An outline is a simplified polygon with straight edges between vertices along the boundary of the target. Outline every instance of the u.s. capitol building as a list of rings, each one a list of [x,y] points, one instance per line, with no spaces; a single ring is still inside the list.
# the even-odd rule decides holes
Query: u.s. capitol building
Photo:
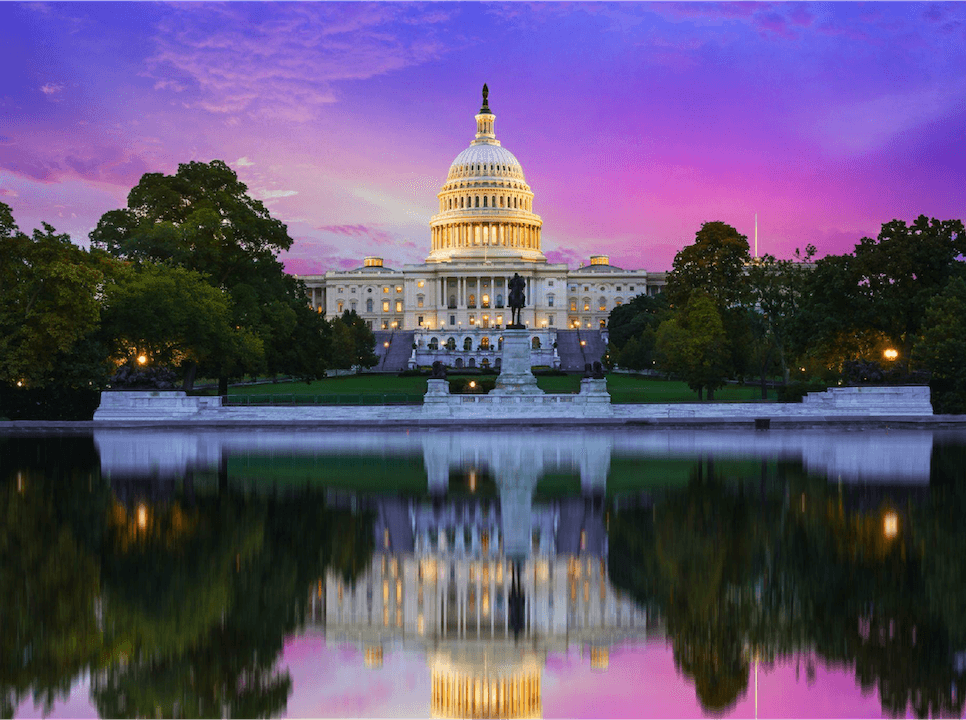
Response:
[[[438,195],[440,212],[430,219],[431,251],[424,263],[391,270],[377,257],[366,257],[361,267],[347,271],[330,271],[322,275],[303,276],[314,307],[331,318],[352,309],[376,331],[381,369],[402,369],[441,360],[450,367],[497,367],[500,363],[501,330],[510,320],[507,283],[515,272],[526,280],[526,304],[520,319],[531,331],[532,364],[578,369],[587,361],[598,359],[606,343],[602,337],[610,310],[641,294],[656,294],[664,285],[666,273],[622,269],[609,264],[607,255],[591,255],[589,264],[571,271],[566,264],[549,264],[541,248],[542,218],[534,212],[534,194],[516,157],[495,138],[495,116],[488,106],[487,89],[484,85],[483,104],[476,119],[476,138],[457,156]]]

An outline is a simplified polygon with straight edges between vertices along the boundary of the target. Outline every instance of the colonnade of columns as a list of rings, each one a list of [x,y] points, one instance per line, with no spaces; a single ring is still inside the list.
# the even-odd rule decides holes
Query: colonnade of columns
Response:
[[[525,223],[485,222],[461,222],[432,227],[432,249],[483,247],[507,247],[540,251],[540,225]]]
[[[461,275],[437,278],[437,307],[444,309],[453,309],[449,302],[451,294],[455,296],[456,304],[456,309],[469,309],[469,296],[473,294],[475,309],[508,309],[508,292],[505,275]],[[525,277],[526,285],[525,291],[528,307],[532,307],[536,302],[533,292],[532,277]],[[488,286],[485,292],[489,295],[488,306],[484,307],[483,301],[484,285]],[[502,308],[497,307],[497,294],[502,295]],[[450,280],[455,280],[455,287],[451,288]],[[501,285],[497,285],[497,280],[502,280]],[[475,287],[470,284],[470,280],[474,281]]]
[[[478,718],[501,717],[539,717],[542,713],[540,672],[536,671],[509,676],[488,677],[484,675],[474,676],[434,671],[432,679],[432,714],[436,717],[459,717]]]

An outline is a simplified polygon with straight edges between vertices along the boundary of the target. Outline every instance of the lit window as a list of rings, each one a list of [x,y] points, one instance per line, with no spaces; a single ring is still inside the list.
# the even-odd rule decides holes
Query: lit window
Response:
[[[388,300],[384,300],[386,301],[383,301],[383,312],[389,312],[390,308],[390,303]]]
[[[585,312],[589,312],[590,305],[589,302],[585,302],[584,304],[584,308],[583,308]]]
[[[423,307],[424,305],[424,296],[422,295],[418,295],[417,298],[417,306],[419,307]]]
[[[338,304],[338,312],[340,315],[343,311],[344,305],[343,301],[339,301]]]
[[[401,300],[396,300],[395,307],[395,311],[398,313],[403,311],[403,304]]]
[[[385,286],[383,288],[383,292],[384,294],[388,294],[390,290],[389,291],[389,287]]]
[[[340,294],[344,293],[344,288],[340,286],[339,288],[338,286],[337,292]]]
[[[421,280],[417,282],[417,287],[422,288],[424,287],[424,281]]]
[[[403,292],[403,286],[399,285],[398,284],[395,288],[395,292],[398,294],[399,294]]]
[[[576,312],[577,310],[577,301],[573,298],[570,302],[570,311],[572,312]]]

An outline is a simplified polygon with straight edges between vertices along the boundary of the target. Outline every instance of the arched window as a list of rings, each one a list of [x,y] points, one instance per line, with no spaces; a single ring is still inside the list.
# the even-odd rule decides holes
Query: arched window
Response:
[[[497,294],[496,297],[496,308],[500,308],[504,307],[503,298],[502,294]]]
[[[485,368],[483,369],[489,368],[490,364],[490,362],[488,358],[483,358],[480,364],[481,368]]]
[[[463,368],[463,362],[462,358],[456,358],[455,363],[455,367],[459,369]]]
[[[472,337],[465,337],[463,344],[463,351],[472,351]]]
[[[497,205],[497,200],[496,196],[492,196],[492,207],[496,207]]]
[[[465,206],[464,205],[464,198],[461,197],[460,200],[460,207],[462,210]]]
[[[456,302],[456,296],[457,295],[453,294],[449,296],[448,309],[454,309],[457,307]]]
[[[438,350],[439,342],[437,337],[432,337],[429,342],[428,349],[434,351]]]
[[[515,196],[513,199],[513,205],[514,209],[518,209],[518,200]]]
[[[456,339],[453,337],[449,337],[446,342],[446,348],[452,351],[456,349]]]
[[[353,313],[357,311],[357,303],[355,300],[351,300],[353,301],[350,301],[350,309]]]
[[[417,307],[423,307],[425,299],[424,295],[419,294],[421,295],[417,295]]]
[[[504,207],[504,202],[505,200],[504,196],[500,196],[499,205],[501,208]]]
[[[484,336],[480,342],[480,349],[485,350],[490,350],[490,341],[488,337]]]
[[[554,299],[555,299],[553,294],[548,294],[547,299],[547,303],[549,307],[553,307],[554,305]]]
[[[536,350],[541,348],[541,343],[539,337],[533,337],[531,343],[531,345],[532,349]]]
[[[501,362],[501,358],[497,357],[495,360],[494,367],[496,368],[500,368],[502,364]]]
[[[479,208],[479,196],[476,196],[475,199],[475,207]]]
[[[475,294],[470,294],[468,297],[468,307],[471,308],[475,308],[476,306],[476,298]]]
[[[373,301],[370,297],[366,302],[366,312],[370,313],[373,312]]]
[[[471,357],[470,357],[468,361],[468,367],[472,368],[476,368],[476,363],[475,358]]]
[[[605,311],[606,309],[606,299],[603,295],[599,299],[599,310],[601,311]]]
[[[488,199],[487,196],[484,196],[483,199],[483,207],[488,207],[487,202]]]

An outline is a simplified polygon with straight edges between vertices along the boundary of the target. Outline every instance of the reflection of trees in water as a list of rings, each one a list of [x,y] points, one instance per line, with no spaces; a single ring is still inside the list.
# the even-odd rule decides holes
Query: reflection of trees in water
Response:
[[[102,647],[95,615],[99,597],[99,568],[93,544],[104,524],[110,494],[96,476],[99,462],[90,439],[61,438],[40,442],[32,439],[0,440],[0,629],[0,713],[10,718],[21,701],[29,697],[47,713],[55,700],[67,698],[72,680],[97,657]],[[68,468],[53,461],[56,457],[72,459]],[[51,457],[44,452],[43,442],[50,442]]]
[[[98,475],[98,462],[90,439],[83,438],[68,452],[50,452],[49,439],[31,449],[19,440],[20,458],[4,453],[0,462],[0,520],[14,519],[0,527],[0,547],[14,550],[0,571],[2,627],[18,629],[16,633],[0,633],[0,683],[4,714],[10,716],[28,692],[48,704],[68,694],[72,679],[88,667],[92,673],[92,699],[102,716],[266,717],[284,712],[291,687],[289,675],[275,670],[285,637],[304,625],[309,590],[330,566],[352,580],[367,567],[373,552],[373,518],[327,508],[320,493],[259,496],[232,490],[188,499],[167,493],[142,504],[133,496],[122,506]],[[27,492],[18,492],[16,473],[27,478]],[[57,458],[81,470],[60,471]],[[31,452],[44,454],[40,462],[30,465]],[[88,451],[90,464],[77,464]]]
[[[732,706],[747,690],[751,663],[758,659],[767,666],[781,658],[804,657],[811,676],[815,654],[826,663],[854,668],[857,682],[867,691],[877,686],[883,708],[888,713],[961,714],[966,683],[954,669],[953,653],[966,647],[963,600],[966,587],[961,558],[966,547],[966,534],[962,522],[966,494],[960,486],[933,486],[928,493],[907,492],[898,497],[868,489],[847,490],[799,475],[794,468],[778,467],[782,482],[762,477],[749,486],[716,476],[711,468],[695,470],[687,489],[669,493],[651,509],[619,512],[610,522],[610,571],[615,585],[631,592],[639,602],[654,604],[665,618],[677,668],[695,682],[696,693],[705,711],[718,712]],[[892,537],[885,531],[887,515],[897,518],[898,532]]]

